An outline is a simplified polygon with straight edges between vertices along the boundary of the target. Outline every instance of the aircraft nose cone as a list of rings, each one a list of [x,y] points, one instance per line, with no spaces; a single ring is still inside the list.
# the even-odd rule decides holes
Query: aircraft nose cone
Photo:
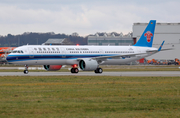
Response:
[[[6,60],[9,61],[10,57],[8,56],[7,55]]]
[[[6,58],[7,62],[8,60],[8,55]]]

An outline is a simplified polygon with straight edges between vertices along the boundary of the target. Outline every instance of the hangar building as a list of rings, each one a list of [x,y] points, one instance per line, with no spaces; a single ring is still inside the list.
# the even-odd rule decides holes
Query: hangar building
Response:
[[[159,48],[159,47],[164,40],[166,40],[165,41],[164,45],[162,49],[173,48],[173,50],[170,50],[158,52],[158,53],[151,56],[147,57],[147,59],[169,59],[174,60],[175,58],[179,58],[180,60],[180,53],[179,55],[180,47],[180,23],[157,23],[156,25],[154,37],[153,43],[153,47]],[[149,23],[134,23],[133,26],[133,38],[137,40],[138,41],[142,33],[145,29],[148,24]]]
[[[123,45],[128,45],[126,46],[131,45],[133,45],[135,42],[133,38],[132,37],[132,33],[130,33],[126,35],[123,35],[121,32],[120,34],[116,33],[106,34],[108,33],[95,33],[97,34],[88,36],[88,45],[116,45],[114,46]]]

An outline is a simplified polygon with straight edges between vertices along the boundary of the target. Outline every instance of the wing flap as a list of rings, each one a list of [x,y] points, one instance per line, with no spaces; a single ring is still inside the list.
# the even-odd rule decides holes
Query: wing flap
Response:
[[[91,59],[98,60],[107,60],[109,58],[113,59],[117,59],[124,58],[128,56],[134,56],[143,54],[147,54],[145,53],[138,53],[134,54],[126,54],[122,55],[108,56],[104,56],[94,57]]]

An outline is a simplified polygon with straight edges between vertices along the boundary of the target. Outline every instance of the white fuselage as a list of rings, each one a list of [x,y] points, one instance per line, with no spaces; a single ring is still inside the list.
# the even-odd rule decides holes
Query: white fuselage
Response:
[[[111,56],[114,58],[109,58],[108,58],[104,60],[101,59],[101,63],[98,64],[102,65],[100,64],[109,65],[114,65],[125,64],[129,62],[134,61],[151,55],[154,53],[147,53],[147,51],[151,51],[157,50],[156,48],[148,47],[127,46],[83,46],[57,45],[26,45],[17,48],[10,54],[8,55],[7,59],[9,63],[19,64],[28,65],[71,65],[78,64],[78,59],[89,58],[100,57],[107,56]],[[117,56],[118,55],[131,55],[133,56],[129,56],[119,57],[115,58],[113,56]]]

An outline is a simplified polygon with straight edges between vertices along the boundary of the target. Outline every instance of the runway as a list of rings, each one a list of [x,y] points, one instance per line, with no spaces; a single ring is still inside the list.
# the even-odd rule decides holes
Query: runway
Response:
[[[101,74],[96,74],[93,72],[80,72],[77,74],[73,74],[69,72],[30,72],[27,74],[22,73],[24,72],[0,72],[0,76],[144,76],[149,77],[154,76],[161,77],[159,76],[164,77],[169,77],[176,76],[180,77],[180,71],[140,71],[134,72],[136,71],[131,72],[125,71],[127,72],[104,72]]]

